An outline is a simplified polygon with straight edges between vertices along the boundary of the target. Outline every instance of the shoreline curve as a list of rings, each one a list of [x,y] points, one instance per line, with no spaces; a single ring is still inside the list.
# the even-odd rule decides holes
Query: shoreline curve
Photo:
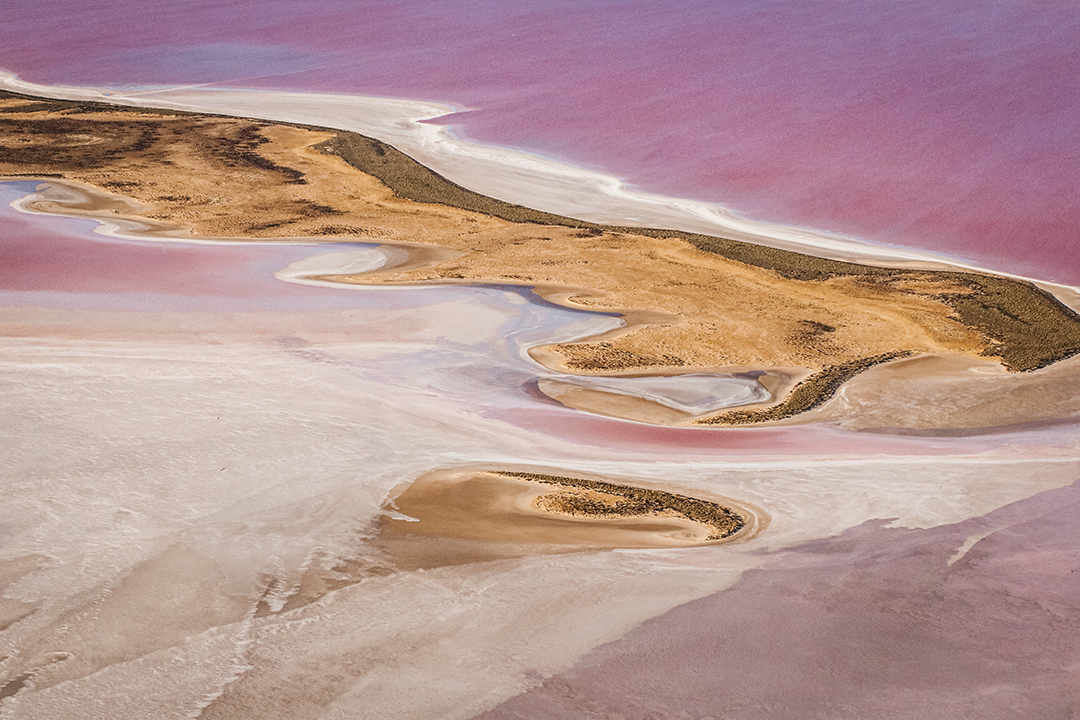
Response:
[[[177,86],[130,91],[88,87],[46,85],[20,80],[16,74],[0,69],[0,90],[44,98],[102,103],[128,109],[159,109],[236,118],[262,120],[360,133],[405,151],[418,162],[473,192],[514,204],[536,205],[541,212],[579,217],[586,222],[639,229],[663,225],[689,233],[719,233],[736,240],[836,261],[864,264],[885,264],[894,269],[949,270],[990,274],[1034,283],[1071,307],[1080,311],[1080,287],[1005,272],[920,249],[883,246],[862,239],[819,230],[744,218],[721,204],[669,197],[631,190],[617,178],[526,152],[459,139],[447,126],[421,122],[455,112],[455,107],[441,102],[352,95]]]

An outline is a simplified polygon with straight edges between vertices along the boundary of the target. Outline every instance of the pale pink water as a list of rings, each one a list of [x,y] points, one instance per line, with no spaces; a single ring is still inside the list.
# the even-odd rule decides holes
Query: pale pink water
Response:
[[[0,29],[0,65],[30,80],[101,85],[212,82],[302,90],[324,90],[443,100],[473,109],[454,118],[464,134],[486,142],[525,148],[612,173],[650,191],[725,203],[750,216],[853,234],[872,240],[940,251],[1002,269],[1080,284],[1080,260],[1073,250],[1080,225],[1080,198],[1075,191],[1080,144],[1080,6],[1066,0],[1006,3],[807,0],[799,2],[686,2],[666,6],[637,0],[580,3],[410,2],[393,3],[181,2],[140,6],[114,0],[91,5],[57,0],[9,8]]]

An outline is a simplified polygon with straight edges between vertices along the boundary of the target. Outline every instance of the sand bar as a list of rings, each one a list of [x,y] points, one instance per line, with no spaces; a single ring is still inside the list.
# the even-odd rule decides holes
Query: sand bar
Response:
[[[671,376],[650,376],[624,377],[567,375],[539,378],[538,391],[564,405],[612,416],[657,424],[677,424],[727,408],[772,400],[771,394],[757,378],[727,374],[707,374],[696,373]]]

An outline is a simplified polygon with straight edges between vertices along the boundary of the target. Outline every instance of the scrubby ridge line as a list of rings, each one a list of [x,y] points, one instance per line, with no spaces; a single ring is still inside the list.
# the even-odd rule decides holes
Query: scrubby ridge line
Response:
[[[539,473],[508,471],[489,471],[494,475],[537,482],[567,488],[592,491],[626,498],[628,502],[623,507],[606,505],[598,502],[592,508],[587,501],[575,501],[574,508],[584,515],[599,517],[615,514],[625,517],[644,516],[669,512],[673,512],[689,520],[709,526],[714,529],[706,539],[711,541],[729,538],[747,526],[747,519],[733,509],[715,503],[678,494],[601,481]]]
[[[765,408],[733,410],[697,420],[695,424],[710,425],[742,425],[778,421],[808,411],[821,405],[833,397],[843,384],[857,375],[875,365],[911,356],[912,352],[895,352],[862,359],[829,367],[810,376],[797,384],[782,402]]]

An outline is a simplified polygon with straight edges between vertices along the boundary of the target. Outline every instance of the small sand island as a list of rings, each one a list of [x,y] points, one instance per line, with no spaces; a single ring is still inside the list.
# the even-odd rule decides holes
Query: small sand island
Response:
[[[0,178],[56,179],[112,197],[77,209],[81,216],[140,222],[160,234],[210,238],[316,238],[327,241],[379,242],[420,249],[423,259],[372,272],[321,276],[326,281],[355,284],[486,283],[526,285],[548,300],[574,308],[622,314],[626,326],[596,337],[533,348],[530,355],[553,371],[582,375],[626,375],[761,372],[770,398],[738,408],[672,418],[674,422],[714,425],[749,425],[784,420],[820,405],[852,378],[874,365],[920,356],[992,359],[1011,372],[1034,371],[1080,352],[1080,318],[1050,294],[1026,281],[973,272],[895,269],[841,262],[720,238],[671,230],[600,225],[513,205],[463,189],[379,141],[348,132],[253,120],[38,98],[0,92]],[[595,398],[599,390],[563,394]]]
[[[726,501],[716,502],[606,479],[567,476],[518,470],[452,469],[424,474],[390,501],[377,529],[378,541],[396,566],[407,569],[540,554],[556,554],[597,549],[691,547],[743,539],[756,535],[765,524],[764,514]]]

